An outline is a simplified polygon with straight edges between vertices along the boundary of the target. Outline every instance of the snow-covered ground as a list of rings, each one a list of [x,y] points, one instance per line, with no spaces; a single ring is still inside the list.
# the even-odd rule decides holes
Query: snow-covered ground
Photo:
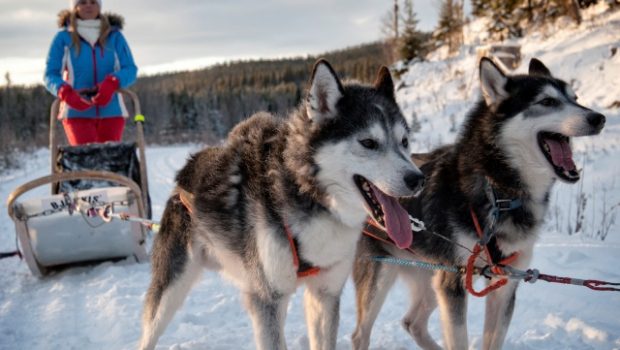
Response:
[[[547,224],[536,248],[532,265],[545,273],[576,277],[620,281],[620,224],[612,220],[620,211],[611,207],[620,202],[619,168],[620,126],[620,107],[610,107],[616,101],[620,101],[620,51],[612,56],[612,48],[620,49],[620,11],[553,34],[535,34],[521,41],[525,68],[530,57],[541,58],[556,75],[572,83],[582,103],[607,114],[607,125],[602,135],[591,138],[574,140],[575,159],[586,170],[581,184],[556,186]],[[136,347],[140,331],[140,313],[149,278],[149,265],[124,262],[72,269],[43,279],[33,278],[25,264],[15,258],[0,261],[0,349],[131,349]],[[514,318],[504,347],[509,349],[620,349],[620,292],[595,292],[583,287],[568,286],[539,282],[520,286]],[[452,141],[466,112],[478,95],[475,49],[466,46],[458,57],[415,64],[402,78],[398,99],[407,117],[411,119],[414,113],[421,126],[414,147],[417,152]],[[205,272],[204,277],[197,285],[160,340],[158,349],[254,349],[251,322],[242,308],[237,290],[214,273]],[[147,152],[149,179],[155,219],[160,217],[176,172],[183,164],[188,154],[197,150],[198,145],[168,147],[150,147]],[[373,330],[371,349],[412,349],[417,348],[399,324],[407,306],[407,291],[399,282],[390,293]],[[47,174],[49,167],[48,152],[40,151],[28,157],[23,168],[0,177],[0,198],[6,198],[13,188],[26,181]],[[289,349],[308,349],[300,289],[291,300],[285,329]],[[350,336],[355,326],[354,289],[347,283],[342,299],[338,349],[351,348]],[[470,298],[468,320],[471,348],[480,348],[484,308],[482,299]],[[0,209],[0,251],[14,250],[14,228],[3,205]],[[566,232],[576,224],[577,199],[582,191],[585,196],[585,217],[582,231],[571,235]],[[436,312],[430,320],[431,335],[440,340],[441,332]],[[604,241],[599,238],[606,223],[610,226]]]

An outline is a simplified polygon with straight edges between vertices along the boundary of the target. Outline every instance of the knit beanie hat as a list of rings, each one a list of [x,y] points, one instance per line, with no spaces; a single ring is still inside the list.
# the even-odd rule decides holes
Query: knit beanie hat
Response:
[[[80,0],[70,0],[70,3],[71,9],[74,9],[78,4]],[[98,3],[101,9],[102,5],[102,0],[96,0]]]

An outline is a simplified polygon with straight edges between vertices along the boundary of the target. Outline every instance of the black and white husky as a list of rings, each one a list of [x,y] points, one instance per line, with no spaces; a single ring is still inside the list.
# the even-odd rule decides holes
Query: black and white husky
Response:
[[[168,202],[162,219],[160,232],[155,239],[152,257],[152,280],[145,300],[141,348],[151,350],[204,268],[218,270],[239,287],[252,322],[257,349],[286,349],[283,329],[289,297],[300,283],[305,283],[305,311],[311,349],[335,349],[341,290],[352,269],[356,246],[368,214],[402,246],[409,246],[412,237],[407,213],[393,197],[412,196],[423,184],[423,175],[409,158],[408,127],[395,100],[393,84],[388,68],[381,68],[373,87],[354,83],[343,85],[327,62],[321,59],[314,67],[307,100],[285,120],[265,113],[258,114],[233,128],[224,147],[208,148],[192,156],[177,176],[177,188]]]
[[[372,326],[388,292],[397,276],[401,276],[411,290],[411,305],[403,320],[403,326],[423,349],[439,349],[438,345],[428,333],[427,324],[430,315],[439,304],[445,349],[468,349],[466,320],[467,295],[462,274],[450,272],[431,272],[410,267],[396,267],[375,262],[368,257],[382,255],[413,259],[423,257],[426,261],[455,266],[464,266],[471,252],[458,245],[472,249],[478,239],[470,209],[485,228],[489,226],[491,205],[484,190],[491,188],[498,199],[511,200],[503,203],[515,203],[512,210],[502,211],[496,224],[492,250],[496,260],[519,251],[519,258],[512,266],[525,270],[530,263],[534,243],[549,204],[549,194],[556,179],[570,183],[578,182],[580,175],[571,156],[570,137],[597,135],[605,125],[605,117],[577,103],[577,97],[568,84],[553,77],[542,62],[532,58],[527,75],[506,76],[490,59],[482,59],[480,65],[482,99],[466,118],[461,133],[455,144],[440,148],[425,157],[428,162],[420,167],[426,177],[426,186],[419,197],[402,200],[401,204],[412,214],[422,218],[428,231],[415,234],[411,247],[415,255],[365,236],[360,242],[354,269],[354,279],[357,292],[358,322],[353,337],[354,349],[367,349]],[[487,295],[483,341],[483,349],[498,349],[502,347],[513,312],[517,282],[511,282]],[[482,267],[487,264],[479,259],[476,266]]]

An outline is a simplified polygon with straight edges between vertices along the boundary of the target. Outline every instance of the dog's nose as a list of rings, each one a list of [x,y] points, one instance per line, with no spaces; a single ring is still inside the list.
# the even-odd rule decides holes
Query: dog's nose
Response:
[[[604,125],[606,120],[605,116],[599,113],[593,112],[594,113],[589,113],[586,118],[587,118],[588,123],[593,127],[598,128],[602,128]]]
[[[414,191],[418,190],[420,188],[424,185],[425,179],[424,175],[420,172],[410,171],[405,175],[404,180],[408,188]]]

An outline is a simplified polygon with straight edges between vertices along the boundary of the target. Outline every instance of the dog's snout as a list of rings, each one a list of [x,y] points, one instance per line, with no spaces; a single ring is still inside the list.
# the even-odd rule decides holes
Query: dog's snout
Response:
[[[587,118],[588,123],[593,127],[599,129],[603,127],[606,121],[606,120],[605,116],[599,113],[593,112],[594,113],[589,113],[586,118]]]
[[[413,191],[415,191],[421,188],[424,184],[425,178],[423,174],[419,172],[411,171],[404,176],[404,180],[408,188],[412,190]]]

